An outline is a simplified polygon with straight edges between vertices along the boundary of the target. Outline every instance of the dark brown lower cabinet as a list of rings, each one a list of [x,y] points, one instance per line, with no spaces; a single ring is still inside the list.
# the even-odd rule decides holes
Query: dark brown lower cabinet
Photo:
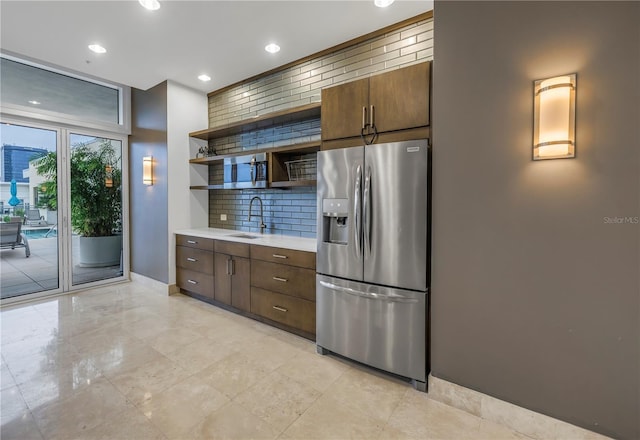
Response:
[[[215,274],[215,300],[232,306],[240,310],[250,312],[250,259],[221,253],[215,253],[214,260]]]
[[[251,274],[250,267],[250,248],[248,244],[215,240],[214,266],[215,278],[215,300],[233,307],[245,312],[250,312],[250,278]]]
[[[251,301],[252,313],[303,331],[310,334],[315,334],[316,331],[315,302],[292,296],[266,290],[256,287],[251,287]]]
[[[316,330],[315,309],[315,253],[263,246],[251,245],[251,313],[283,325],[290,331],[297,333],[314,340]]]
[[[187,236],[176,235],[176,284],[184,292],[197,298],[245,315],[252,318],[314,340],[316,323],[315,290],[315,253],[296,250]]]
[[[214,298],[214,289],[213,240],[187,236],[178,235],[176,238],[176,283],[178,287],[185,291],[194,293],[212,299]]]
[[[214,298],[214,276],[200,272],[192,271],[187,269],[179,268],[176,275],[177,286],[184,290],[191,292],[210,298]]]

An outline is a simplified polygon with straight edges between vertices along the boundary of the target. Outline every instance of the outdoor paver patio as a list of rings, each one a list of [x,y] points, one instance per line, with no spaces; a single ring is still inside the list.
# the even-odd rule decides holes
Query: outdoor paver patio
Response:
[[[28,239],[31,252],[31,256],[26,259],[24,248],[8,249],[0,249],[0,298],[3,299],[26,294],[59,288],[58,271],[58,244],[56,236],[47,238],[34,238]],[[121,272],[120,266],[113,266],[102,268],[83,268],[76,265],[73,269],[73,284],[76,285],[120,276]],[[77,261],[79,253],[78,244],[78,237],[74,236],[72,242],[73,261]]]

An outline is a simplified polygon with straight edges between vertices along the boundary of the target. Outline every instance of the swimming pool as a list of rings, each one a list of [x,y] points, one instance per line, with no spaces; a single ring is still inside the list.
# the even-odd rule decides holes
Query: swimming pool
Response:
[[[48,229],[22,229],[22,231],[28,239],[35,239],[46,238],[57,237],[57,232],[55,229],[51,231],[48,227]]]

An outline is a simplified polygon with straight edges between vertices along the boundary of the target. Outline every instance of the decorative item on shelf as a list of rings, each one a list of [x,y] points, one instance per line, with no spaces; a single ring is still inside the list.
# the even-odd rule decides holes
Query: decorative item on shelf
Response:
[[[289,181],[309,180],[316,180],[317,172],[317,159],[300,159],[302,160],[287,161],[285,162],[287,170]]]
[[[568,158],[575,158],[575,120],[576,88],[576,74],[569,74],[551,78],[540,80],[534,82],[534,122],[533,145],[533,160]]]
[[[143,159],[143,185],[153,185],[153,156],[144,156]]]
[[[197,154],[196,153],[196,158],[201,157],[207,157],[217,155],[217,152],[215,148],[210,146],[203,146],[201,147],[200,147]]]
[[[105,186],[109,188],[113,187],[113,167],[110,165],[106,165],[105,168]]]

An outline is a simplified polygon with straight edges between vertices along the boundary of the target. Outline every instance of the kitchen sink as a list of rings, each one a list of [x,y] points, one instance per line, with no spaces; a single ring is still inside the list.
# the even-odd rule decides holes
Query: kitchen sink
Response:
[[[261,237],[259,236],[242,233],[239,234],[232,234],[228,236],[238,238],[252,239],[256,239]]]

